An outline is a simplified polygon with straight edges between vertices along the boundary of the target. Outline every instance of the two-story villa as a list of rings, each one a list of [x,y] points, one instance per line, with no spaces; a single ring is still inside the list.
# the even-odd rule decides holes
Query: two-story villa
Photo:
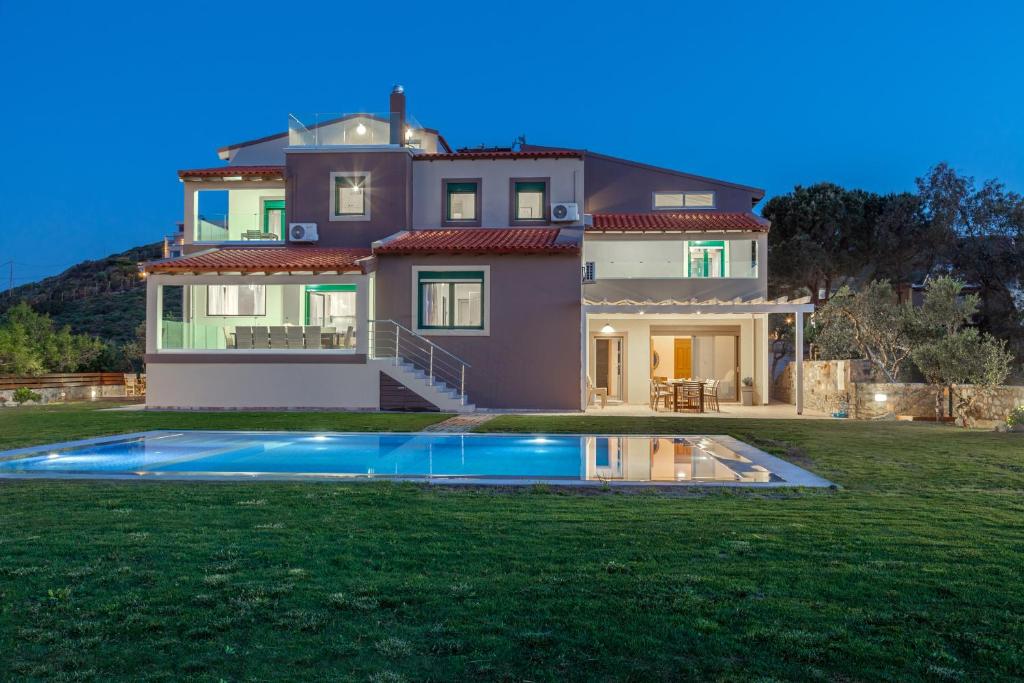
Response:
[[[767,222],[751,213],[763,190],[574,149],[520,145],[517,149],[452,149],[440,132],[420,125],[407,115],[404,91],[396,85],[386,112],[289,117],[289,131],[219,149],[224,166],[179,171],[185,206],[181,255],[146,264],[148,406],[180,408],[518,409],[579,410],[586,406],[589,385],[606,388],[610,401],[648,404],[651,376],[719,378],[721,401],[739,401],[741,378],[752,377],[756,403],[769,402],[768,314],[807,312],[809,303],[767,300]]]

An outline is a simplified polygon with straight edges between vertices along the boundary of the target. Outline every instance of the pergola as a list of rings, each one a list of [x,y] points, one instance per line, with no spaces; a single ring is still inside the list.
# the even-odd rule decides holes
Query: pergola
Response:
[[[658,300],[646,300],[624,299],[611,301],[606,299],[596,300],[583,298],[584,314],[607,315],[612,314],[654,314],[677,315],[722,314],[793,314],[795,321],[795,401],[797,414],[803,414],[803,314],[814,312],[814,306],[809,297],[794,299],[783,297],[772,299],[758,297],[751,299],[738,298],[730,300],[713,299],[699,300],[695,299],[685,300],[670,299]]]

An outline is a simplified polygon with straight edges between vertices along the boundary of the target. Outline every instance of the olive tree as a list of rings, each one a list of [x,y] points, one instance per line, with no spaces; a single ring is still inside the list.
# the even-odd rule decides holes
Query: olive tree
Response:
[[[964,427],[972,426],[974,409],[977,399],[1005,381],[1010,372],[1014,356],[1007,351],[1005,342],[968,325],[980,305],[975,294],[963,295],[963,282],[947,277],[941,277],[930,281],[927,286],[923,304],[918,313],[920,337],[911,354],[912,359],[927,383],[935,387],[935,411],[937,420],[941,418],[944,392],[948,389],[953,400],[953,408],[958,424]]]
[[[866,359],[891,382],[898,382],[911,353],[919,326],[913,307],[907,303],[899,303],[892,287],[887,281],[875,280],[856,292],[845,286],[814,314],[814,341],[822,359],[842,359],[858,357]]]

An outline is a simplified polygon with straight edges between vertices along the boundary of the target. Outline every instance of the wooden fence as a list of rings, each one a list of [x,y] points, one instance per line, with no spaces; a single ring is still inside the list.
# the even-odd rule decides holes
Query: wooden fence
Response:
[[[17,389],[21,387],[26,387],[33,390],[44,389],[65,389],[79,387],[116,386],[125,385],[125,377],[123,373],[106,372],[96,372],[94,373],[57,373],[32,376],[0,375],[0,391]]]

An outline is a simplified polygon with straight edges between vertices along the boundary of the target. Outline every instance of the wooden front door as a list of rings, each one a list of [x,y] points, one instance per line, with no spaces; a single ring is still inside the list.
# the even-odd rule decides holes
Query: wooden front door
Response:
[[[692,339],[688,337],[674,338],[674,378],[690,378],[692,375]]]

